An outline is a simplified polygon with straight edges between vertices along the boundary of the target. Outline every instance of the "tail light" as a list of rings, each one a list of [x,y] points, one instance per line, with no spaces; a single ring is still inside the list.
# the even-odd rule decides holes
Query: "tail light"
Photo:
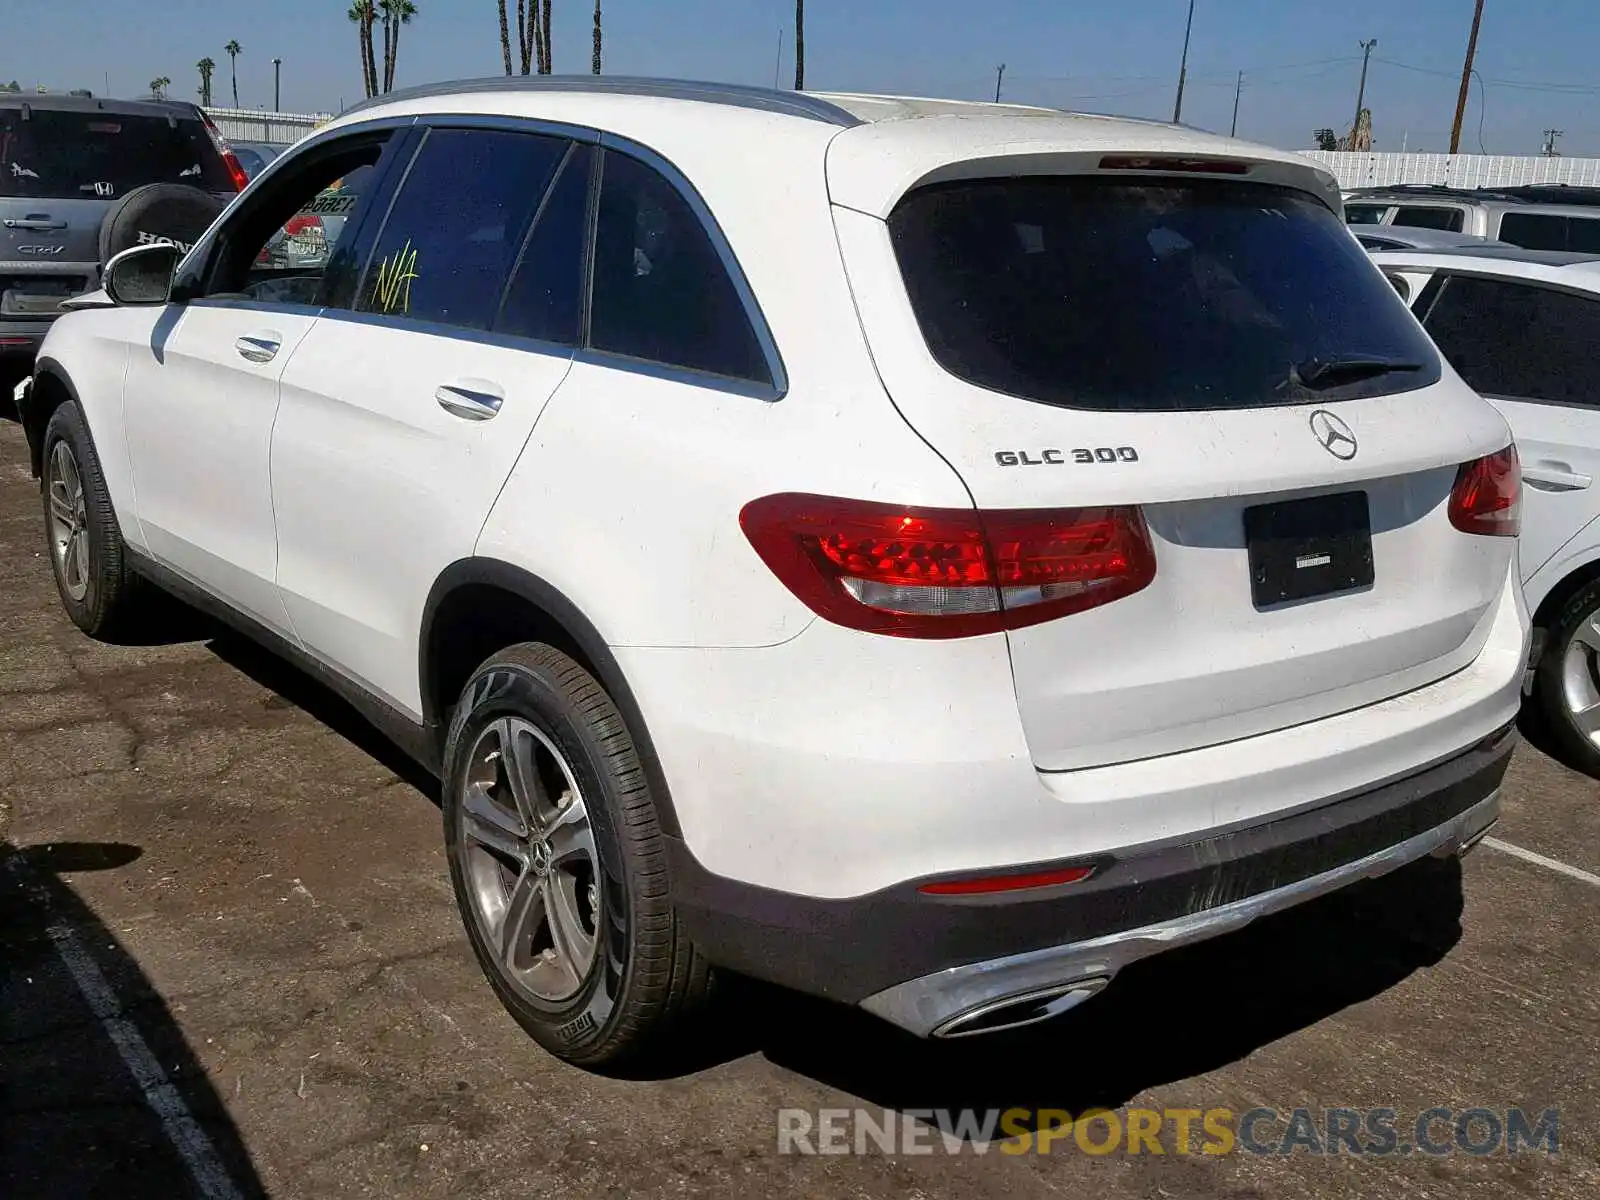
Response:
[[[238,159],[214,122],[208,114],[201,110],[202,122],[213,144],[229,173],[235,191],[242,192],[250,180]]]
[[[1024,627],[1105,604],[1144,589],[1155,577],[1155,559],[1147,528],[1138,508],[1096,508],[1053,510],[978,510],[915,508],[805,494],[779,494],[751,502],[741,511],[740,525],[761,559],[796,596],[821,617],[850,628],[904,637],[953,638]]]
[[[1468,533],[1492,536],[1516,536],[1520,528],[1521,478],[1518,454],[1513,444],[1496,453],[1464,464],[1459,468],[1449,502],[1449,516],[1453,527]]]

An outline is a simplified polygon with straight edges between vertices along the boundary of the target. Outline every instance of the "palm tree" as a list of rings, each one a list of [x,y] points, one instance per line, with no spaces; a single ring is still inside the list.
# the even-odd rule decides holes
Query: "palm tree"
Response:
[[[357,26],[365,95],[370,98],[377,94],[377,75],[371,35],[376,12],[371,0],[355,0],[347,14],[347,18]]]
[[[166,88],[170,85],[171,81],[169,77],[162,76],[151,81],[150,86],[152,97],[156,99],[165,99]]]
[[[796,57],[795,90],[804,90],[805,49],[804,10],[804,0],[796,0]]]
[[[238,56],[243,50],[238,40],[230,40],[224,47],[225,51],[230,57],[230,67],[232,79],[232,89],[233,103],[235,108],[239,107],[237,84],[236,61]]]
[[[505,75],[510,76],[513,72],[507,7],[506,0],[498,0],[498,8],[499,26],[504,69]],[[519,0],[519,21],[521,17],[521,0]],[[521,44],[521,36],[519,32],[519,47]]]
[[[199,93],[203,107],[210,107],[212,103],[212,78],[216,63],[209,56],[202,59],[196,64],[200,74],[200,84]]]
[[[552,0],[543,0],[542,11],[541,33],[543,49],[542,61],[540,67],[540,73],[548,75],[553,73],[552,36],[551,22]]]
[[[602,25],[601,0],[595,0],[594,14],[592,66],[592,75],[599,76],[602,72]]]
[[[387,93],[393,89],[396,68],[401,26],[409,23],[417,13],[416,5],[410,0],[379,0],[383,18],[383,30],[385,46],[385,59],[382,92]]]
[[[529,21],[528,0],[517,0],[517,19],[520,72],[524,75],[528,75],[533,67],[535,50],[537,47],[538,61],[542,63],[542,46],[538,0],[533,0],[531,25]]]

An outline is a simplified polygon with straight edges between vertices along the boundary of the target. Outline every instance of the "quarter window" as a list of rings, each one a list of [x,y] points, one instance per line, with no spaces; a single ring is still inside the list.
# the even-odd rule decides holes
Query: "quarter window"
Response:
[[[1594,405],[1600,397],[1594,378],[1592,348],[1600,339],[1600,300],[1554,289],[1494,279],[1454,276],[1446,281],[1429,308],[1424,324],[1445,356],[1474,390],[1486,395],[1569,404]]]
[[[434,322],[470,330],[490,329],[525,235],[569,144],[563,139],[514,132],[437,128],[429,132],[396,195],[361,286],[356,310]]]
[[[1566,250],[1567,218],[1550,214],[1506,212],[1501,221],[1499,239],[1524,248],[1542,250]]]
[[[598,208],[589,341],[595,349],[687,369],[761,383],[771,382],[770,372],[740,296],[697,214],[671,184],[643,162],[615,152],[605,154]]]
[[[1397,210],[1391,223],[1396,226],[1437,229],[1458,232],[1463,229],[1464,215],[1460,209],[1448,207],[1416,206],[1401,205]]]

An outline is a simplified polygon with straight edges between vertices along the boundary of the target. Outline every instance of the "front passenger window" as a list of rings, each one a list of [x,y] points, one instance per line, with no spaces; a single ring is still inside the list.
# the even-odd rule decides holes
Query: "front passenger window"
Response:
[[[308,152],[301,162],[290,164],[226,226],[204,295],[213,299],[243,299],[261,303],[309,305],[328,302],[323,298],[339,273],[340,263],[349,263],[364,200],[377,176],[377,167],[391,138],[387,132]]]

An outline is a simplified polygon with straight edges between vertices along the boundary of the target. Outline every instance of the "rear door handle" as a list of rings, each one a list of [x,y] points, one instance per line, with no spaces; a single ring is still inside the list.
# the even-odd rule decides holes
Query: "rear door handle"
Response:
[[[54,220],[46,214],[30,214],[20,218],[6,218],[3,222],[5,228],[18,229],[39,232],[59,230],[67,227],[67,222]]]
[[[504,394],[496,385],[482,380],[472,379],[438,386],[434,397],[441,407],[453,415],[469,420],[481,421],[491,419],[499,412],[504,400]]]
[[[1551,461],[1537,461],[1523,468],[1523,478],[1532,486],[1540,490],[1553,491],[1571,491],[1589,488],[1593,481],[1590,475],[1574,472],[1567,463]]]
[[[273,331],[238,337],[235,343],[235,349],[243,358],[256,363],[270,362],[276,355],[281,347],[281,337]]]

